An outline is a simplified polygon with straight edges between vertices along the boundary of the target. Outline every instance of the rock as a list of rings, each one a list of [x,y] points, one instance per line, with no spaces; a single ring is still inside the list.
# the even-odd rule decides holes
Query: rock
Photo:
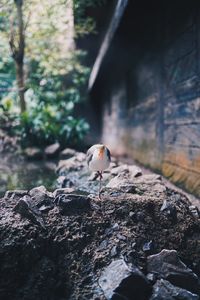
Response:
[[[60,157],[62,159],[68,159],[76,155],[76,151],[70,148],[68,148],[64,149],[62,152],[61,150]]]
[[[47,189],[43,186],[39,186],[34,188],[29,191],[29,195],[31,196],[33,205],[37,206],[38,205],[46,200],[50,200],[53,201],[53,193],[47,191]]]
[[[12,198],[12,200],[18,200],[29,193],[28,192],[27,190],[9,190],[11,191],[6,191],[6,192],[4,196],[4,198]]]
[[[103,240],[100,244],[98,248],[98,250],[105,250],[107,248],[108,244],[108,240]]]
[[[114,231],[118,231],[120,228],[119,224],[117,223],[115,223],[112,227],[112,228]]]
[[[144,299],[148,299],[151,292],[151,288],[150,285],[145,277],[138,268],[134,267],[130,269],[125,262],[121,259],[117,260],[113,260],[104,270],[102,274],[99,279],[99,285],[102,289],[107,300],[108,299],[119,299],[117,297],[122,297],[121,299],[138,299],[136,300]]]
[[[149,256],[147,259],[147,271],[150,273],[154,273],[156,274],[158,278],[162,278],[167,280],[171,282],[171,283],[180,287],[183,288],[187,289],[192,292],[196,293],[200,291],[199,283],[197,275],[190,269],[180,260],[178,256],[177,251],[173,250],[169,250],[163,249],[160,253],[153,255]]]
[[[123,164],[123,165],[118,166],[111,169],[111,173],[112,175],[116,175],[116,176],[120,174],[128,174],[131,179],[135,177],[141,176],[142,174],[142,172],[140,168],[136,166],[132,165]]]
[[[56,197],[55,200],[56,205],[58,205],[61,213],[67,215],[79,213],[87,211],[91,209],[90,199],[88,196],[72,194],[61,194]]]
[[[162,280],[157,280],[153,287],[153,293],[150,299],[151,300],[193,300],[197,300],[199,299],[198,295],[192,293],[184,289],[177,287],[173,285],[169,282],[165,280],[161,279]]]
[[[128,165],[124,164],[116,167],[113,167],[111,170],[111,174],[116,176],[122,173],[125,173],[129,172]]]
[[[62,172],[67,170],[68,172],[71,171],[76,170],[78,168],[77,165],[76,159],[77,158],[73,157],[65,160],[60,160],[57,167],[56,171],[60,173],[62,173]]]
[[[123,178],[125,177],[121,175],[123,174],[118,174],[120,175],[116,176],[110,180],[106,186],[108,188],[118,188],[118,190],[123,183],[127,183],[127,179]]]
[[[59,176],[57,179],[57,186],[61,188],[64,188],[65,184],[66,177],[64,176]]]
[[[60,149],[60,145],[59,143],[55,143],[53,144],[52,144],[46,147],[44,151],[46,157],[51,158],[56,157],[58,154]]]
[[[154,244],[152,240],[148,242],[143,245],[143,251],[147,253],[152,253],[154,249]]]
[[[110,180],[106,187],[111,188],[119,188],[121,189],[123,185],[127,187],[129,187],[131,184],[131,188],[133,188],[133,183],[135,178],[142,175],[142,173],[141,169],[135,166],[121,165],[111,170],[111,174],[116,174],[116,176]],[[135,188],[134,186],[134,190],[135,192]],[[129,192],[128,190],[127,192]]]
[[[56,170],[57,164],[54,162],[50,161],[46,161],[45,164],[45,168],[51,171],[55,171]]]
[[[160,183],[156,183],[153,187],[153,189],[157,192],[162,193],[166,191],[166,189],[165,185]]]
[[[36,159],[42,159],[43,155],[42,151],[39,148],[35,147],[29,147],[25,149],[24,152],[24,153],[28,159],[32,160],[33,158],[33,160]]]
[[[81,161],[81,163],[86,162],[86,154],[82,152],[76,152],[76,154],[75,158],[78,163],[79,161],[79,165]]]
[[[195,218],[199,218],[199,211],[197,207],[193,205],[191,205],[190,204],[189,209],[191,213]]]
[[[165,199],[164,200],[162,206],[160,210],[162,212],[167,212],[165,213],[175,221],[177,220],[177,211],[175,206],[170,203]]]
[[[59,195],[66,194],[71,194],[75,192],[75,189],[73,188],[58,188],[60,189],[56,189],[53,193],[53,197],[55,198]]]
[[[148,273],[146,276],[148,280],[152,283],[155,283],[156,281],[156,275],[152,273]]]
[[[112,248],[110,253],[111,257],[115,257],[118,253],[118,249],[117,245],[114,245]]]
[[[137,183],[160,183],[162,178],[161,175],[155,174],[145,174],[143,175],[138,178],[137,179]]]
[[[45,229],[45,225],[41,214],[40,211],[35,209],[36,208],[31,207],[31,200],[30,196],[26,195],[27,196],[22,197],[13,209],[14,211],[18,213],[23,217],[28,219],[35,224],[40,226],[44,229]]]

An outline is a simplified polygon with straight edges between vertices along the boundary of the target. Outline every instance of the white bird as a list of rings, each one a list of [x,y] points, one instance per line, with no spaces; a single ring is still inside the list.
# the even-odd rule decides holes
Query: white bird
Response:
[[[101,182],[103,177],[102,175],[103,171],[109,167],[111,159],[110,151],[109,150],[105,145],[101,144],[96,144],[94,145],[88,149],[86,157],[89,168],[92,171],[97,172],[98,175],[100,179],[99,192],[99,199],[102,199],[100,198],[101,190]]]

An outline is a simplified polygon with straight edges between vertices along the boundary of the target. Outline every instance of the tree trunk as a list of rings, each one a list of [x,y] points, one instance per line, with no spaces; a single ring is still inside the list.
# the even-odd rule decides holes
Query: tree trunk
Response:
[[[24,74],[23,63],[24,62],[20,63],[16,61],[15,65],[16,67],[16,76],[18,89],[18,93],[20,102],[20,108],[22,114],[26,109],[25,95],[24,86]]]
[[[11,22],[10,42],[9,40],[12,55],[15,62],[16,74],[16,75],[20,105],[21,113],[23,113],[26,109],[25,95],[24,76],[24,61],[25,41],[25,37],[23,17],[23,0],[14,0],[16,7],[17,17],[16,15],[17,21],[17,35],[14,28],[14,21]]]

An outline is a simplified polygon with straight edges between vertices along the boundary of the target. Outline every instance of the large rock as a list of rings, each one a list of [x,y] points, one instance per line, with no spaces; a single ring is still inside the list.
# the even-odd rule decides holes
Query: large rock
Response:
[[[200,290],[199,282],[198,280],[198,276],[180,260],[178,256],[177,251],[173,250],[169,250],[164,249],[160,253],[153,255],[149,256],[147,259],[147,269],[149,273],[153,273],[157,275],[158,278],[162,278],[167,280],[171,282],[173,284],[183,288],[187,289],[192,292],[198,293]]]
[[[151,300],[198,300],[199,298],[199,296],[188,291],[184,289],[177,287],[173,285],[168,281],[161,279],[162,280],[158,280],[153,287],[153,293],[150,299]]]
[[[135,299],[139,300],[148,299],[151,292],[151,288],[145,276],[141,273],[139,269],[135,267],[129,268],[126,263],[121,259],[117,259],[119,260],[112,261],[104,270],[99,280],[99,284],[103,291],[106,299],[125,299],[129,300]]]

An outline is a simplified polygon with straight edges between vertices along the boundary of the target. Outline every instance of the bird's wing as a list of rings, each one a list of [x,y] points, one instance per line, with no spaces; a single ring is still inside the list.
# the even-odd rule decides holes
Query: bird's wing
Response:
[[[107,154],[109,161],[111,161],[111,154],[108,148],[106,148]]]
[[[88,164],[89,166],[89,164],[92,159],[93,155],[93,151],[89,151],[91,150],[89,149],[86,154],[87,165]]]

